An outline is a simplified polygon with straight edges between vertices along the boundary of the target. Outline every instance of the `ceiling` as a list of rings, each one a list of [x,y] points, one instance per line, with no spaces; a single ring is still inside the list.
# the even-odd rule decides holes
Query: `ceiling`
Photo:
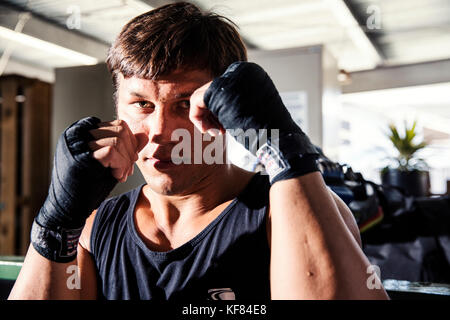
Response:
[[[63,27],[68,29],[72,27],[72,31],[81,33],[97,39],[103,42],[111,43],[119,32],[122,26],[126,24],[130,19],[153,8],[142,1],[136,0],[98,0],[94,1],[90,0],[5,0],[4,2],[9,4],[21,10],[25,10],[30,11],[37,16],[44,18]],[[70,16],[74,17],[79,13],[80,19],[79,29],[72,19],[72,26]]]
[[[256,0],[252,1],[232,0],[196,0],[195,3],[205,10],[212,10],[229,18],[237,24],[249,47],[260,49],[277,49],[320,44],[324,44],[337,60],[340,68],[350,71],[366,70],[381,66],[400,65],[446,59],[450,59],[450,0],[276,0]],[[108,47],[125,23],[135,16],[156,7],[174,1],[154,0],[2,0],[0,4],[17,12],[28,11],[51,26],[73,33]],[[55,67],[73,65],[73,60],[47,56],[48,52],[41,52],[36,47],[30,50],[25,43],[16,44],[10,56],[14,59],[28,61],[35,65],[40,63],[48,67]],[[3,53],[11,41],[0,37],[0,49]],[[0,14],[0,26],[8,13],[3,10]],[[83,53],[84,46],[80,42],[78,50]],[[72,50],[77,51],[77,44],[71,44]],[[102,50],[99,60],[107,54]],[[48,33],[52,33],[54,29],[49,29]],[[80,20],[75,19],[79,13]]]

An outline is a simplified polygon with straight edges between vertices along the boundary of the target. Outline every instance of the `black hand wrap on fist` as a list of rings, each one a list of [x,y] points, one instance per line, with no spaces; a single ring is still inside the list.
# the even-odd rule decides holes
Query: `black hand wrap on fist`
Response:
[[[215,79],[205,93],[204,98],[205,105],[214,114],[225,129],[241,129],[245,131],[253,129],[257,130],[258,139],[248,142],[235,136],[246,148],[254,153],[265,167],[272,184],[277,181],[296,177],[319,170],[317,164],[318,152],[307,136],[294,121],[284,105],[276,88],[269,76],[261,67],[256,64],[247,62],[235,62],[229,66],[225,73],[220,77]]]
[[[92,117],[79,120],[66,129],[59,139],[55,152],[51,183],[49,189],[47,198],[35,219],[31,233],[31,241],[35,249],[43,256],[53,261],[62,262],[69,262],[75,258],[78,241],[86,219],[100,204],[109,194],[118,182],[111,174],[110,168],[103,167],[92,155],[87,143],[93,139],[89,131],[98,127],[99,119]]]

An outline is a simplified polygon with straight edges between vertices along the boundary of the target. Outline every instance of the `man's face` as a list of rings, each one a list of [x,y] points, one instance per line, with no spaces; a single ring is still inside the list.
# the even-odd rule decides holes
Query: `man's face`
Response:
[[[205,164],[185,164],[175,165],[171,160],[172,150],[179,142],[178,140],[172,141],[172,133],[177,129],[184,129],[189,132],[191,139],[191,154],[185,155],[193,159],[194,145],[194,130],[197,137],[201,135],[198,130],[189,119],[189,100],[192,93],[204,84],[212,80],[209,72],[195,70],[193,71],[177,71],[156,81],[134,77],[124,78],[120,73],[118,79],[119,83],[117,95],[117,111],[118,119],[124,120],[135,135],[140,145],[145,145],[139,154],[139,158],[136,162],[146,181],[153,191],[163,194],[181,194],[188,192],[214,168]],[[208,143],[204,142],[201,147],[202,151]]]

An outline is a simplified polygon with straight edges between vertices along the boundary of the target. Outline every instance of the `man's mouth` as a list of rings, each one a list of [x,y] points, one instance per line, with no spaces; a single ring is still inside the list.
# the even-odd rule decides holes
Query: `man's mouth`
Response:
[[[149,157],[144,159],[144,161],[148,163],[156,169],[158,170],[161,169],[161,170],[170,168],[176,165],[172,162],[171,158],[164,158]]]
[[[158,157],[153,156],[145,158],[145,160],[155,161],[166,162],[172,162],[172,161],[171,157]]]
[[[144,158],[144,162],[148,163],[156,169],[166,169],[174,167],[183,164],[188,163],[186,159],[180,158],[162,157],[156,156],[152,156],[150,157],[146,157]]]

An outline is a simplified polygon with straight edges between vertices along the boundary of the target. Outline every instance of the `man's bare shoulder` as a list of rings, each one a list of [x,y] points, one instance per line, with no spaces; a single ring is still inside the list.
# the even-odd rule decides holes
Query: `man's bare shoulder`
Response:
[[[93,225],[97,211],[96,209],[88,218],[83,229],[81,236],[80,235],[79,245],[89,252],[91,252],[90,243],[91,234]]]

